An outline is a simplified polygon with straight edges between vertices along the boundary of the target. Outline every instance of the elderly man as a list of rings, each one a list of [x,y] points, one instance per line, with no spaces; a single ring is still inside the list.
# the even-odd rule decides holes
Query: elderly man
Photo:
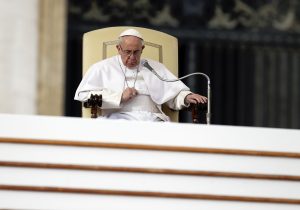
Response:
[[[75,94],[74,100],[85,101],[93,94],[102,94],[102,117],[110,119],[121,119],[147,121],[169,121],[169,117],[164,114],[162,110],[162,104],[167,104],[171,109],[178,110],[188,106],[192,103],[205,103],[207,98],[198,94],[192,93],[186,85],[180,81],[168,83],[159,79],[150,71],[142,65],[141,55],[145,47],[142,36],[136,29],[128,29],[121,33],[119,37],[119,42],[116,47],[118,51],[119,55],[108,58],[92,65],[84,76]],[[160,76],[170,79],[176,79],[176,77],[162,64],[153,60],[147,59],[150,64]]]

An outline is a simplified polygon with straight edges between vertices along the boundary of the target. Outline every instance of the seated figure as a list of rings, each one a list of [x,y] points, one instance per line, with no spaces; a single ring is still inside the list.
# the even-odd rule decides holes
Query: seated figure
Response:
[[[127,29],[120,34],[118,38],[118,43],[116,47],[119,54],[98,62],[92,65],[84,76],[76,91],[74,99],[83,102],[87,101],[92,94],[102,95],[102,108],[101,117],[112,119],[119,119],[149,121],[170,121],[169,117],[162,111],[162,105],[165,104],[172,109],[176,110],[180,110],[193,104],[206,103],[208,99],[204,96],[191,92],[189,88],[181,81],[173,82],[166,82],[161,80],[147,68],[143,65],[146,61],[160,76],[171,80],[176,78],[162,63],[149,59],[141,59],[141,55],[145,47],[142,35],[136,29]]]

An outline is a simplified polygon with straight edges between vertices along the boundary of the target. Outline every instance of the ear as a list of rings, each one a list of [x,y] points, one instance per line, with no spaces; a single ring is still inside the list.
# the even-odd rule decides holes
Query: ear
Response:
[[[121,54],[121,46],[120,45],[116,45],[116,47],[118,51],[119,54]]]

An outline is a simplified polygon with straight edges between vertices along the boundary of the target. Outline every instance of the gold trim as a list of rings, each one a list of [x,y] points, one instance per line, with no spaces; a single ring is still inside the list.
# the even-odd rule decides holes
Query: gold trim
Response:
[[[144,150],[162,151],[175,152],[181,152],[202,153],[217,154],[236,155],[255,156],[272,157],[295,158],[300,158],[300,153],[292,152],[267,151],[259,150],[251,150],[231,149],[213,148],[195,147],[179,146],[157,145],[132,144],[122,143],[109,143],[101,141],[96,142],[78,141],[54,140],[29,139],[19,138],[0,138],[0,143],[11,143],[28,144],[45,145],[68,146],[84,147],[107,148],[123,149]]]
[[[202,194],[180,193],[160,192],[138,191],[117,190],[99,189],[75,188],[60,187],[38,186],[33,186],[11,185],[0,185],[0,190],[23,191],[44,192],[67,193],[90,194],[102,195],[125,196],[148,197],[168,198],[183,199],[209,200],[228,201],[248,202],[269,203],[292,204],[300,205],[300,199],[277,198],[271,197],[261,197],[239,196],[220,195],[206,194]]]
[[[4,161],[0,161],[0,166],[7,167],[33,168],[48,169],[59,169],[74,170],[97,171],[123,172],[130,173],[137,173],[156,174],[173,175],[196,176],[219,177],[232,178],[255,179],[269,180],[292,181],[300,181],[300,176],[288,175],[261,174],[255,173],[245,173],[229,172],[211,171],[191,170],[169,169],[150,168],[134,167],[107,166],[95,165],[89,165],[67,164],[47,163],[25,162]]]

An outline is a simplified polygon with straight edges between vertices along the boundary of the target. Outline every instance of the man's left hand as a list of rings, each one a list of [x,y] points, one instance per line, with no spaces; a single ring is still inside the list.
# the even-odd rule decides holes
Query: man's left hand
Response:
[[[194,104],[203,103],[207,103],[207,97],[197,94],[193,93],[190,94],[185,97],[185,103],[188,104]]]

